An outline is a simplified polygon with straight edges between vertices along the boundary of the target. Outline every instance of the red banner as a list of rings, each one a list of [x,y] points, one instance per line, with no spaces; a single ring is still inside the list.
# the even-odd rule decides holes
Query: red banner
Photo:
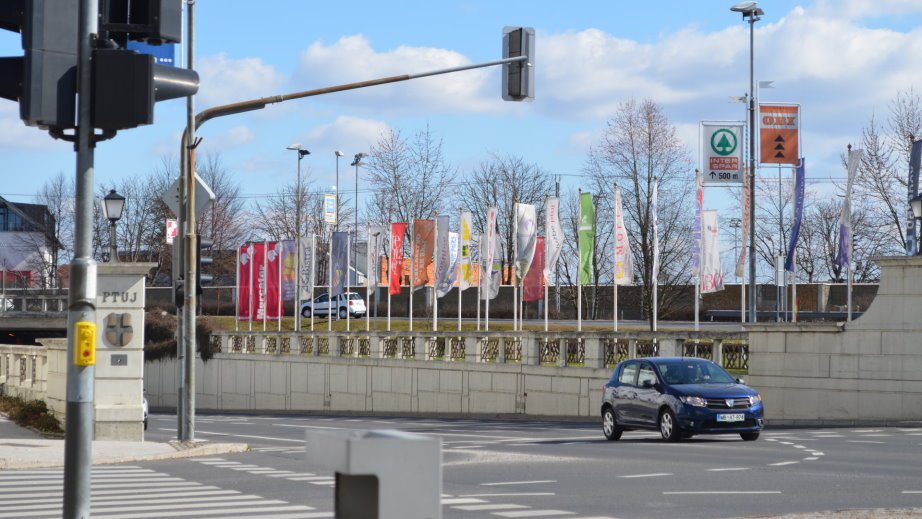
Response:
[[[278,320],[281,312],[281,269],[282,251],[283,247],[281,242],[270,242],[266,244],[265,263],[265,280],[266,320]]]
[[[532,263],[527,272],[523,280],[523,301],[528,302],[537,301],[544,298],[544,277],[545,255],[545,237],[538,236]]]
[[[238,271],[237,286],[237,292],[238,318],[242,320],[250,320],[251,316],[251,274],[252,248],[251,244],[246,244],[241,246],[238,252],[238,260],[237,267]]]
[[[391,223],[390,277],[389,282],[389,293],[392,295],[399,295],[401,291],[401,283],[403,267],[403,245],[407,227],[407,222]]]
[[[412,241],[412,249],[413,253],[411,258],[413,275],[413,282],[414,287],[426,284],[430,281],[428,270],[429,270],[429,265],[433,263],[434,247],[434,234],[435,227],[434,220],[430,219],[416,219],[414,223]]]

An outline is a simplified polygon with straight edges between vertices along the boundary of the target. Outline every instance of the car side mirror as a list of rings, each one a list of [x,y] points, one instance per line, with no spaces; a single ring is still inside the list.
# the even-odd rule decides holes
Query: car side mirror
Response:
[[[741,384],[745,384],[745,383],[744,379],[740,378],[736,378],[736,383]]]
[[[648,379],[643,381],[642,386],[643,388],[648,389],[654,388],[656,384],[655,383],[654,381]]]

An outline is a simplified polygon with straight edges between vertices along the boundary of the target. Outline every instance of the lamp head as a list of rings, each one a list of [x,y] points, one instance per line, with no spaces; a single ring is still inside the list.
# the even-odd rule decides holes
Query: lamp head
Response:
[[[292,144],[286,147],[286,149],[291,150],[300,150],[301,148],[301,144],[299,143],[294,143],[296,144]]]
[[[909,200],[909,204],[912,211],[913,215],[916,219],[922,219],[922,194],[921,194]]]
[[[299,159],[304,157],[305,156],[310,154],[311,153],[309,150],[305,149],[299,149],[298,152],[298,157]]]
[[[334,153],[336,157],[340,157],[344,156],[344,153],[342,151],[338,150],[337,149]]]
[[[757,2],[753,1],[747,1],[735,5],[730,8],[731,11],[736,12],[740,12],[744,18],[747,17],[756,17],[764,15],[764,11],[758,7]]]
[[[113,189],[103,198],[103,207],[105,211],[107,219],[114,223],[121,218],[125,203],[125,197],[119,194]]]

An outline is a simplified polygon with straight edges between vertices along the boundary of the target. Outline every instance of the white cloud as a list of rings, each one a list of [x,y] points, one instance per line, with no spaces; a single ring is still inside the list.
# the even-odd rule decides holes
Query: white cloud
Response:
[[[197,63],[196,70],[200,73],[201,87],[196,99],[207,107],[262,97],[280,93],[280,89],[286,78],[273,67],[256,58],[231,59],[224,52],[217,55],[204,57]]]
[[[816,13],[826,16],[842,16],[852,18],[871,18],[889,15],[899,15],[922,12],[922,4],[917,0],[820,0],[814,9]]]
[[[202,152],[207,153],[212,153],[233,150],[251,143],[255,141],[256,135],[252,129],[247,126],[236,126],[227,129],[222,134],[205,138],[202,143]]]
[[[23,150],[61,150],[73,146],[67,142],[53,139],[46,131],[27,126],[19,117],[19,108],[17,103],[4,100],[0,102],[0,149]]]
[[[356,35],[342,38],[329,46],[317,41],[301,54],[296,78],[302,83],[313,83],[315,88],[467,65],[472,61],[458,52],[435,48],[402,46],[384,51],[376,51],[364,36]],[[488,112],[502,109],[498,85],[488,70],[477,69],[468,71],[401,82],[397,85],[374,86],[328,96],[327,100],[335,96],[335,101],[354,107],[373,108],[375,113],[438,112]],[[315,84],[321,77],[324,84]]]
[[[339,116],[331,123],[315,126],[303,135],[302,140],[308,148],[315,147],[325,149],[334,149],[341,150],[348,156],[361,151],[367,152],[371,145],[376,142],[379,138],[389,127],[385,122],[349,116]]]

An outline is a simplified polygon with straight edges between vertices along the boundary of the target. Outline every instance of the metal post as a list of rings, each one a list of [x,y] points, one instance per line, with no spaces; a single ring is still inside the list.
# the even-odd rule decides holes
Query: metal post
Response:
[[[117,239],[116,228],[116,224],[114,220],[109,220],[109,242],[110,248],[109,257],[109,262],[115,263],[119,261],[118,259],[116,239]]]
[[[555,264],[555,304],[556,318],[560,320],[560,288],[559,257],[558,260]],[[560,190],[560,179],[559,175],[555,181],[555,196],[558,200],[559,204]]]
[[[91,100],[92,78],[90,64],[93,36],[97,31],[98,0],[81,0],[78,39],[79,106],[76,151],[75,251],[71,267],[67,332],[68,340],[67,389],[64,473],[63,518],[68,519],[90,517],[94,387],[95,365],[76,365],[77,325],[96,325],[96,264],[91,257],[92,235],[94,160]],[[96,333],[90,339],[95,350]]]
[[[339,181],[339,161],[341,154],[341,152],[335,153],[336,159],[336,183],[335,187],[336,205],[336,210],[334,227],[334,231],[338,231],[338,225],[340,217],[340,204]]]
[[[188,96],[187,103],[186,153],[188,157],[188,166],[181,184],[185,186],[186,214],[186,233],[184,237],[185,280],[183,316],[184,331],[183,338],[184,361],[182,414],[183,428],[180,440],[187,441],[194,440],[195,391],[194,380],[194,364],[196,349],[196,290],[195,286],[196,274],[196,233],[195,210],[195,145],[194,96]],[[187,0],[187,67],[192,71],[194,64],[194,22],[195,0]]]
[[[301,324],[300,305],[302,285],[302,274],[301,270],[302,252],[301,236],[302,230],[301,224],[302,212],[302,203],[301,172],[300,164],[303,157],[300,150],[296,150],[297,160],[297,179],[296,212],[296,221],[294,237],[296,241],[296,258],[295,262],[296,282],[296,289],[293,306],[294,320],[294,331],[301,331]],[[281,323],[281,314],[278,321]]]
[[[755,246],[755,166],[756,162],[755,151],[755,142],[756,134],[755,129],[754,66],[754,23],[759,19],[754,12],[749,12],[750,32],[750,95],[749,112],[750,134],[749,144],[750,162],[750,199],[749,203],[750,209],[749,280],[750,323],[757,323],[756,298],[756,269]]]

